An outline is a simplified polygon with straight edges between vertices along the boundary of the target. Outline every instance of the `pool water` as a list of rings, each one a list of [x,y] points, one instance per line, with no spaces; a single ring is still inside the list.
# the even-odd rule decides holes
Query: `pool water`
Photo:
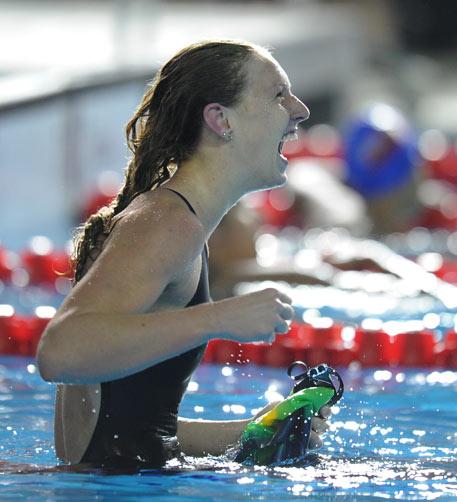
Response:
[[[145,471],[134,474],[57,472],[52,468],[57,464],[53,448],[53,414],[54,386],[41,381],[32,358],[1,357],[0,365],[0,500],[28,499],[33,500],[138,500],[142,499],[195,501],[246,500],[290,500],[304,496],[311,500],[457,500],[457,494],[457,373],[448,371],[396,370],[362,370],[356,367],[341,371],[346,387],[344,398],[334,410],[331,429],[325,436],[324,446],[307,464],[273,468],[240,466],[222,458],[190,459],[184,464],[172,463],[163,471]],[[285,395],[290,391],[290,382],[284,370],[251,366],[202,365],[195,374],[180,411],[183,416],[216,419],[236,419],[250,416],[253,409],[259,408],[277,393]]]

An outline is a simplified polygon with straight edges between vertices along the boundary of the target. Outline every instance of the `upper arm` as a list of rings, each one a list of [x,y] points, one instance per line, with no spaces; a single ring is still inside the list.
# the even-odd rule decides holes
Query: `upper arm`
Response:
[[[153,212],[144,210],[131,212],[117,222],[105,244],[103,250],[83,277],[72,290],[56,316],[62,315],[67,312],[114,312],[139,313],[147,311],[158,299],[168,284],[172,281],[200,255],[204,242],[204,233],[202,225],[192,213],[184,208],[174,206],[169,212],[163,207]]]

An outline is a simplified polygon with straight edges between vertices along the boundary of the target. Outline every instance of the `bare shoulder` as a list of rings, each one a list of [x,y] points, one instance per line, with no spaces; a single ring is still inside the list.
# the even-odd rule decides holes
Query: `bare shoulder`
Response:
[[[144,246],[145,252],[166,254],[167,256],[175,254],[191,259],[197,257],[202,251],[205,241],[205,232],[200,220],[189,209],[181,199],[170,191],[160,190],[155,190],[141,195],[135,202],[130,210],[120,218],[112,232],[111,243],[117,245],[120,241],[136,246]]]
[[[124,312],[144,312],[151,308],[169,284],[173,283],[198,260],[205,242],[205,234],[201,221],[176,197],[169,197],[158,190],[157,194],[146,194],[138,197],[116,222],[100,253],[65,302],[63,311],[92,311],[96,310]]]

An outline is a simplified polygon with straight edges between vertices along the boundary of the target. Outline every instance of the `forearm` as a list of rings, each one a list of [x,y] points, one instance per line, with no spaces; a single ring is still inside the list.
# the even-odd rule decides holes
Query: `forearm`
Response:
[[[37,352],[37,360],[40,373],[45,380],[66,383],[96,383],[125,377],[206,342],[215,334],[212,324],[212,304],[202,304],[190,308],[146,314],[121,314],[85,313],[68,315],[50,324],[43,336]]]
[[[179,417],[177,435],[183,452],[188,455],[195,456],[203,456],[208,454],[215,455],[221,455],[225,453],[229,447],[236,445],[240,439],[243,432],[249,423],[268,412],[278,405],[281,401],[272,401],[259,410],[254,416],[246,419],[225,421],[190,419]],[[319,410],[319,415],[312,418],[312,429],[310,435],[309,448],[314,449],[322,446],[322,441],[319,435],[325,432],[328,428],[327,418],[331,415],[331,410],[328,406],[324,406]]]
[[[246,419],[232,420],[227,421],[213,420],[190,419],[178,417],[178,437],[183,453],[194,456],[201,456],[207,454],[220,455],[226,452],[227,448],[237,443],[248,423],[269,411],[281,401],[271,401],[263,407],[252,417]]]
[[[178,418],[178,430],[177,434],[183,453],[193,456],[218,455],[225,453],[228,447],[236,444],[239,440],[242,433],[252,418],[246,419],[227,421],[195,420],[183,418]]]

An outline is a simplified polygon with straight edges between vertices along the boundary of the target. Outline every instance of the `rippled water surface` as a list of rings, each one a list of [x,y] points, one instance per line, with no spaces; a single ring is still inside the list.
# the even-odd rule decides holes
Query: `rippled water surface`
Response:
[[[457,373],[417,370],[342,370],[346,386],[345,396],[332,417],[332,427],[325,437],[324,447],[302,465],[275,468],[245,467],[217,458],[189,459],[184,464],[170,463],[165,471],[145,471],[133,474],[106,472],[77,473],[56,469],[52,438],[54,386],[41,381],[32,360],[19,358],[0,358],[0,497],[1,501],[23,498],[34,500],[137,500],[142,499],[199,501],[220,500],[291,500],[297,497],[306,497],[311,500],[457,500]],[[286,395],[291,387],[284,370],[250,366],[232,367],[205,365],[196,372],[182,407],[182,416],[216,419],[234,419],[246,417],[278,393]]]

